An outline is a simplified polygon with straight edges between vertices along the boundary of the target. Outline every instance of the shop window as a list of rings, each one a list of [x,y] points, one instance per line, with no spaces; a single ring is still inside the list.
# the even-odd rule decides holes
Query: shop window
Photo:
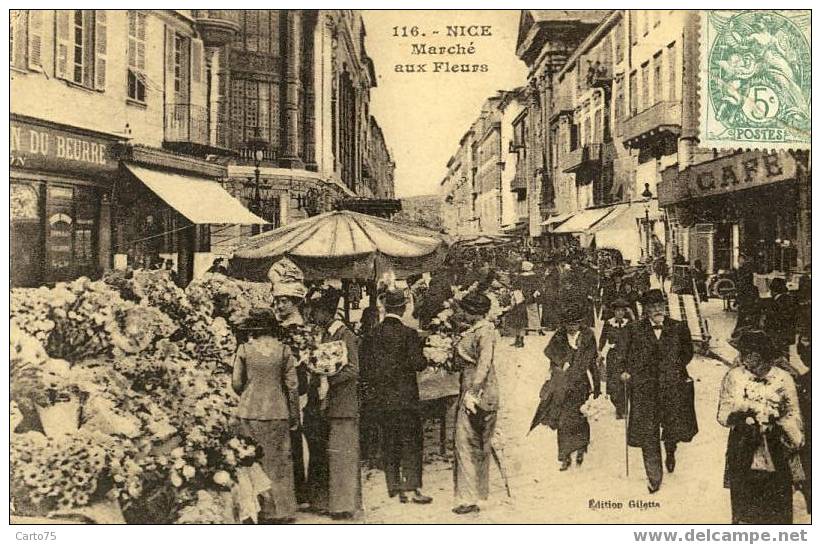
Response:
[[[55,62],[55,76],[91,89],[104,90],[106,82],[107,26],[107,10],[57,10],[55,20],[56,49]]]
[[[96,234],[98,230],[98,201],[93,189],[80,187],[48,186],[46,222],[47,277],[49,281],[65,281],[84,275],[93,276],[97,268],[96,249]]]
[[[146,14],[130,9],[128,15],[128,61],[127,94],[129,99],[144,103],[146,98],[145,54],[146,42]]]

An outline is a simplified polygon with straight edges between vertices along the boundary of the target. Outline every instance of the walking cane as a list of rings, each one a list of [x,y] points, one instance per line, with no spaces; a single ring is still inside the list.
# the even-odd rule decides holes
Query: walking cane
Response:
[[[629,453],[628,434],[628,430],[630,414],[630,403],[628,395],[628,386],[627,381],[624,381],[623,384],[625,399],[625,412],[626,412],[624,420],[625,438],[625,459],[626,477],[629,478]]]

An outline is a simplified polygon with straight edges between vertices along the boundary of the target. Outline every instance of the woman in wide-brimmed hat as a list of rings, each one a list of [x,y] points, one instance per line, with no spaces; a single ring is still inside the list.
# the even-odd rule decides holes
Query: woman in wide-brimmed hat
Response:
[[[274,336],[274,330],[277,325],[272,311],[267,309],[257,309],[240,325],[240,333],[246,340],[238,346],[232,377],[232,387],[240,397],[237,413],[240,433],[253,438],[263,450],[262,467],[272,482],[270,491],[264,495],[260,520],[285,522],[293,520],[297,507],[295,494],[294,473],[291,444],[291,431],[298,430],[299,416],[298,384],[293,355],[290,349]]]
[[[728,438],[724,479],[725,487],[729,487],[733,523],[772,524],[790,524],[793,519],[793,478],[801,479],[801,471],[789,464],[802,444],[804,436],[795,383],[789,373],[772,365],[776,351],[764,331],[746,330],[741,332],[734,341],[740,354],[740,364],[728,371],[723,379],[719,399],[718,422],[731,429]]]
[[[558,456],[561,471],[567,470],[570,466],[572,453],[576,452],[576,463],[581,466],[590,440],[590,427],[586,418],[580,410],[592,392],[597,398],[600,394],[600,377],[597,364],[598,354],[595,336],[592,330],[584,325],[585,311],[583,306],[572,304],[565,308],[560,327],[551,339],[544,351],[550,366],[550,380],[554,381],[555,393],[552,398],[557,405],[551,411],[555,416],[548,424],[557,431],[558,449]]]

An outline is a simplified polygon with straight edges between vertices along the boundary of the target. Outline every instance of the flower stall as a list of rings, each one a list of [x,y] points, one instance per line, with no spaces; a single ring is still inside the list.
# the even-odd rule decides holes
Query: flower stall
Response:
[[[97,282],[84,278],[50,287],[11,290],[10,370],[11,382],[11,514],[19,521],[40,518],[115,523],[233,523],[256,519],[259,508],[258,496],[271,486],[257,462],[260,451],[252,441],[235,433],[233,414],[238,400],[230,388],[230,371],[236,347],[234,328],[255,307],[269,304],[270,287],[209,274],[182,290],[175,285],[166,271],[146,271],[127,276],[115,273]]]

